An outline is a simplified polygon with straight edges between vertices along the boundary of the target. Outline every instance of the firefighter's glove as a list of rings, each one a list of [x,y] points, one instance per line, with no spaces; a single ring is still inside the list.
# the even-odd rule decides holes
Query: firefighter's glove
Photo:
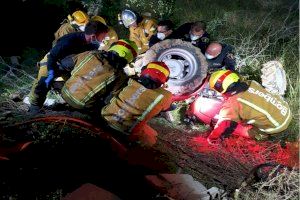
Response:
[[[45,82],[46,88],[48,88],[48,90],[51,85],[54,79],[54,70],[49,70],[48,73],[48,75],[44,82]]]
[[[218,144],[226,138],[227,138],[231,135],[232,135],[236,128],[238,124],[238,123],[233,121],[227,120],[220,122],[211,133],[208,137],[207,139],[208,143],[214,145]]]

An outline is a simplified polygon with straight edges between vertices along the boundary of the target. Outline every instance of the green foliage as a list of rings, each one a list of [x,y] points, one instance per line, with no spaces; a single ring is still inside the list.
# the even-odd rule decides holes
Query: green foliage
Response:
[[[90,15],[99,15],[100,11],[103,7],[103,1],[101,0],[83,0],[81,1],[85,8],[86,7],[88,11],[89,16]]]
[[[125,0],[124,3],[126,4],[123,6],[134,10],[142,14],[148,12],[152,14],[152,16],[158,19],[161,19],[170,18],[173,14],[175,10],[175,0],[158,0],[154,1],[144,0]]]

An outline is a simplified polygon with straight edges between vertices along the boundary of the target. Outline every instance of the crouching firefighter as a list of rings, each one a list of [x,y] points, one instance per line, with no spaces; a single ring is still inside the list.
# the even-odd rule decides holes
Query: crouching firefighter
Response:
[[[55,78],[62,76],[69,76],[73,68],[68,68],[63,66],[61,61],[68,56],[70,56],[84,52],[98,49],[102,40],[106,37],[109,28],[100,22],[96,21],[90,21],[86,26],[84,32],[76,32],[68,34],[62,37],[58,40],[56,44],[50,51],[47,55],[47,62],[43,63],[40,63],[39,68],[38,77],[33,83],[29,97],[30,105],[31,103],[30,112],[33,114],[38,113],[42,107],[46,98],[48,91],[50,91],[53,82]]]
[[[132,141],[136,141],[146,146],[153,146],[156,142],[157,132],[147,124],[148,121],[162,111],[166,110],[170,107],[172,94],[162,87],[168,79],[170,72],[165,63],[161,62],[150,62],[141,73],[141,75],[137,80],[129,79],[127,86],[111,100],[109,104],[102,109],[101,115],[107,122],[109,126],[119,131],[129,135],[129,139]]]
[[[291,120],[291,111],[288,104],[279,96],[270,93],[258,83],[254,81],[242,82],[237,74],[229,70],[220,70],[213,73],[210,78],[209,81],[210,88],[219,92],[224,96],[225,101],[220,111],[217,123],[214,129],[208,137],[208,141],[212,144],[217,144],[223,139],[230,136],[231,134],[258,140],[266,140],[273,136],[279,136],[282,131],[286,130]]]
[[[126,83],[127,78],[122,69],[129,63],[134,60],[137,55],[138,48],[134,42],[129,40],[119,40],[112,45],[108,51],[89,51],[76,55],[76,60],[74,63],[74,68],[71,73],[71,77],[67,80],[62,89],[62,97],[68,104],[77,109],[90,108],[94,108],[96,100],[98,105],[104,103],[104,97],[121,88],[122,83]]]

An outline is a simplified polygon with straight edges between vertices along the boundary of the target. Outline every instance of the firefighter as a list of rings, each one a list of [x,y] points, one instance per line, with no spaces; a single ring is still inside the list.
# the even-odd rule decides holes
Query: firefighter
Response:
[[[72,15],[68,15],[66,19],[62,22],[60,27],[59,28],[54,34],[55,40],[54,38],[53,45],[54,46],[58,39],[67,34],[75,32],[84,31],[86,25],[89,21],[89,16],[84,12],[79,10],[74,12],[73,11]]]
[[[107,51],[113,43],[118,41],[118,36],[116,32],[113,27],[109,26],[108,27],[109,30],[107,36],[105,37],[103,41],[100,45],[100,46],[99,50],[103,50]],[[94,16],[90,19],[96,21],[99,21],[104,24],[107,25],[107,24],[103,17],[99,16]]]
[[[170,73],[169,69],[164,62],[150,62],[142,72],[140,77],[136,80],[130,78],[127,86],[111,100],[109,104],[102,109],[101,115],[107,122],[109,126],[121,132],[129,134],[129,139],[133,141],[137,141],[141,143],[141,145],[150,146],[154,145],[156,141],[157,132],[147,124],[148,121],[162,111],[166,110],[170,107],[172,94],[163,88],[164,83],[167,81]]]
[[[170,20],[163,20],[159,22],[158,21],[157,28],[157,33],[151,36],[150,40],[149,41],[149,47],[150,47],[157,43],[166,39],[170,39],[173,32],[174,25],[172,21]]]
[[[121,23],[127,28],[129,28],[130,36],[129,34],[129,39],[133,41],[137,44],[139,50],[139,54],[143,53],[149,49],[149,42],[150,38],[156,31],[156,21],[147,16],[142,17],[130,10],[126,9],[121,13],[120,19],[120,23]]]
[[[209,44],[205,52],[205,56],[208,62],[208,68],[210,72],[216,71],[224,68],[229,70],[234,71],[235,69],[236,63],[233,51],[233,47],[229,45],[216,42],[213,42]]]
[[[208,45],[210,40],[210,36],[209,35],[206,31],[206,23],[202,21],[195,21],[197,22],[190,23],[186,23],[182,25],[177,29],[175,30],[173,35],[172,36],[173,39],[182,39],[183,41],[187,41],[192,43],[195,46],[201,49],[201,53],[202,51],[203,55]]]
[[[219,113],[219,118],[214,129],[208,137],[208,142],[212,143],[216,143],[232,134],[248,138],[252,138],[258,140],[264,140],[277,135],[283,131],[286,130],[291,120],[292,114],[288,104],[280,96],[272,94],[266,90],[258,83],[254,81],[242,82],[237,74],[229,70],[220,70],[213,73],[210,78],[209,81],[210,88],[223,94],[225,101]]]
[[[108,27],[100,22],[96,21],[92,21],[87,24],[84,32],[77,32],[68,34],[59,39],[54,47],[50,51],[47,56],[47,63],[39,63],[39,70],[37,79],[34,82],[29,95],[29,101],[31,105],[29,111],[33,114],[38,112],[43,105],[54,78],[64,75],[68,76],[72,69],[61,69],[58,64],[62,59],[68,56],[86,51],[98,49],[102,41],[106,36],[108,31]]]
[[[126,82],[126,76],[123,72],[123,68],[137,56],[137,46],[133,41],[125,40],[119,40],[111,46],[108,52],[104,51],[89,51],[76,55],[76,60],[73,65],[74,67],[71,77],[67,80],[62,89],[62,97],[71,106],[78,109],[89,108],[93,108],[96,101],[98,105],[104,102],[104,97],[115,92],[122,84],[122,82]]]

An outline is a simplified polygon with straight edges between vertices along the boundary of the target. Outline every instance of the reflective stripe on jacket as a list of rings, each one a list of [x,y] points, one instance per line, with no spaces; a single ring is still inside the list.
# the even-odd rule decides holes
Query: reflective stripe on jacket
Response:
[[[264,133],[270,134],[277,133],[281,132],[287,128],[291,120],[292,114],[290,109],[288,105],[280,96],[274,95],[265,90],[260,84],[252,80],[247,91],[232,96],[227,99],[222,108],[219,114],[219,119],[218,123],[224,120],[230,120],[250,124],[254,126]]]
[[[89,100],[97,94],[106,92],[106,87],[116,79],[115,73],[115,69],[109,64],[107,60],[103,58],[102,61],[97,57],[93,51],[90,51],[79,54],[74,67],[73,71],[71,72],[71,76],[66,82],[62,90],[62,96],[68,103],[74,107],[79,108],[83,108]]]
[[[155,109],[160,110],[156,113],[158,114],[160,111],[168,109],[171,103],[171,98],[172,94],[168,91],[162,88],[154,89],[148,89],[139,83],[132,79],[130,79],[127,86],[116,96],[112,99],[110,103],[102,109],[101,115],[109,124],[113,128],[122,132],[130,133],[135,127],[137,125],[144,120],[146,119],[150,120],[147,117],[150,112]]]
[[[139,53],[143,53],[147,50],[149,49],[149,41],[151,36],[156,32],[156,28],[157,24],[156,23],[153,19],[145,18],[137,25],[139,26],[135,27],[130,27],[129,30],[130,32],[129,39],[135,42],[137,45],[139,49]]]

